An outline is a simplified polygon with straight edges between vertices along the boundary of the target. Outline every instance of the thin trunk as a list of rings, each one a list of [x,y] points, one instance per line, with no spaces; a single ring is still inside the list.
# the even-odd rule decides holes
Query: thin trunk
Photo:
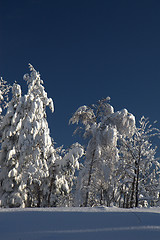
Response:
[[[95,152],[95,151],[94,149],[92,156],[91,164],[90,165],[89,174],[87,186],[86,199],[85,197],[84,207],[87,207],[88,203],[89,195],[89,189],[91,181],[91,177],[93,165],[94,158]]]
[[[126,208],[129,208],[129,194],[127,194],[126,203]]]
[[[135,184],[136,180],[135,176],[134,176],[132,184],[131,197],[130,203],[130,207],[133,208],[134,202],[135,188]]]
[[[55,178],[54,180],[54,176],[53,178],[52,176],[49,189],[48,200],[48,207],[52,206],[51,205],[50,201],[51,197],[52,190]]]
[[[125,191],[124,193],[123,206],[124,209],[125,207],[126,195]]]
[[[101,189],[100,192],[101,190],[100,199],[100,205],[101,205],[105,204],[103,202],[104,197],[103,196],[103,187],[101,185]]]
[[[141,144],[139,147],[139,151],[138,162],[136,162],[137,166],[136,173],[137,176],[136,181],[136,198],[135,207],[138,207],[139,197],[139,176],[140,168],[139,170],[140,166],[141,154]]]
[[[137,173],[136,186],[136,198],[135,207],[138,207],[139,195],[139,164],[137,167]]]
[[[41,205],[41,194],[40,187],[37,183],[37,207],[40,207]]]

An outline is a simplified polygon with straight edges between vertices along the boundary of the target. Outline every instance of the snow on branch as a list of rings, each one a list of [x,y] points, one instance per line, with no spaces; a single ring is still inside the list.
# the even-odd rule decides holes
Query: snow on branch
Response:
[[[28,73],[24,75],[23,79],[26,81],[27,81],[28,87],[28,94],[32,93],[34,97],[38,97],[39,96],[43,103],[43,105],[44,107],[49,106],[49,107],[53,113],[54,111],[54,104],[52,99],[50,98],[48,98],[47,93],[44,88],[43,84],[43,80],[40,77],[40,73],[36,71],[32,65],[30,64],[29,63],[29,68],[31,72],[30,75]]]

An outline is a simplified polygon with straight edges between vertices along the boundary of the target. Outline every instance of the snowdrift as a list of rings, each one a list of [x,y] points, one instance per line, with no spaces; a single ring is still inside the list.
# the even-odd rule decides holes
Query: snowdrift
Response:
[[[160,240],[160,208],[138,209],[120,209],[112,207],[111,208],[101,207],[97,207],[93,208],[61,208],[17,209],[0,209],[0,239],[3,240],[67,240],[114,240],[152,240]]]

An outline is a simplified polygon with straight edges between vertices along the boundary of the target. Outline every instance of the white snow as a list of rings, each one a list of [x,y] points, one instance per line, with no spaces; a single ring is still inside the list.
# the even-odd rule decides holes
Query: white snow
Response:
[[[112,207],[109,208],[105,207],[95,207],[93,208],[44,208],[24,209],[18,208],[4,209],[0,209],[0,239],[5,240],[51,240],[73,240],[112,240],[160,240],[160,208],[150,208],[128,209],[123,209]]]

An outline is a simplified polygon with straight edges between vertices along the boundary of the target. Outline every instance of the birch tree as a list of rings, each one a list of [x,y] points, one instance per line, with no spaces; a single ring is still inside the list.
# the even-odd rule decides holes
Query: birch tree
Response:
[[[142,117],[139,122],[139,127],[136,128],[133,136],[129,138],[121,135],[120,146],[120,157],[117,175],[119,175],[119,179],[117,179],[120,184],[119,187],[120,194],[119,205],[121,207],[135,207],[148,205],[149,206],[155,206],[159,196],[159,188],[158,190],[159,182],[159,174],[160,166],[159,159],[156,154],[157,148],[156,146],[153,146],[152,142],[153,138],[159,135],[160,133],[159,129],[155,128],[149,124],[148,118]]]
[[[108,206],[114,201],[114,177],[115,165],[119,158],[117,146],[117,140],[118,132],[121,134],[128,134],[133,132],[135,124],[135,119],[133,115],[129,113],[126,109],[116,112],[115,113],[112,106],[108,102],[110,98],[105,98],[107,99],[100,100],[97,105],[92,105],[92,107],[84,106],[80,107],[73,116],[70,121],[72,124],[81,122],[84,126],[84,137],[89,137],[89,140],[86,152],[86,158],[84,164],[84,166],[80,172],[77,183],[77,188],[75,200],[75,205],[82,206],[91,206],[100,205],[104,204]]]

